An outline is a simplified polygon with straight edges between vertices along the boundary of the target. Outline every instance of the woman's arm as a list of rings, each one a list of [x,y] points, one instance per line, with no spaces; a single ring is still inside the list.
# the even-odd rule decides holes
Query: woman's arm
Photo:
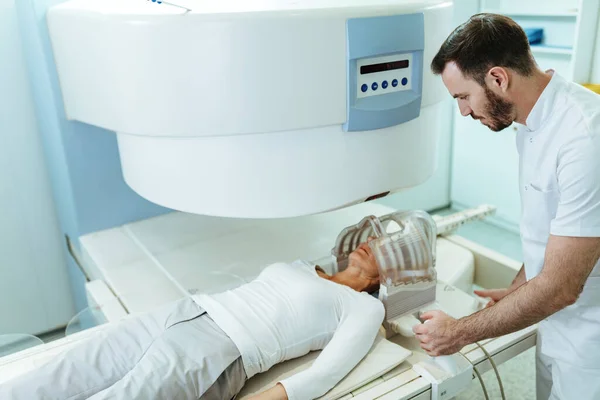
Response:
[[[383,304],[377,301],[370,301],[363,304],[349,303],[344,311],[345,316],[341,321],[331,340],[317,358],[310,368],[281,381],[280,384],[285,391],[289,400],[298,400],[315,399],[325,394],[333,388],[364,358],[373,345],[385,314]]]

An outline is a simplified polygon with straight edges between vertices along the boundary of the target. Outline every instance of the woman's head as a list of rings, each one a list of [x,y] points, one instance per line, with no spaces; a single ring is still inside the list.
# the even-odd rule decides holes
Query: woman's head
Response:
[[[369,282],[368,287],[365,291],[374,292],[379,288],[379,268],[372,250],[369,246],[367,241],[358,246],[350,255],[348,259],[348,266],[346,270],[353,273],[358,279],[362,279],[366,282]],[[369,238],[370,242],[373,238]]]

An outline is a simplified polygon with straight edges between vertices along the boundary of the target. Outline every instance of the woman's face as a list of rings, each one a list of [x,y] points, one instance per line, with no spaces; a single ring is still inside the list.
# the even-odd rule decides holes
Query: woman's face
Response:
[[[361,269],[367,277],[374,279],[379,279],[379,269],[374,255],[372,251],[367,242],[363,243],[350,254],[349,259],[349,266],[353,266]],[[369,241],[373,240],[370,237]]]

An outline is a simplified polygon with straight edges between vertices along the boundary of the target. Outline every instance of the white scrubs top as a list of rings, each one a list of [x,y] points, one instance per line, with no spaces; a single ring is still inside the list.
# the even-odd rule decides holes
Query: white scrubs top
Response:
[[[522,205],[521,232],[526,276],[528,280],[539,274],[544,264],[545,249],[550,235],[577,237],[600,237],[600,96],[553,73],[552,78],[533,108],[524,126],[520,128],[517,137],[517,146],[520,158],[520,189]],[[546,356],[583,368],[597,368],[600,375],[600,262],[593,270],[577,302],[546,319],[540,323],[541,351]]]

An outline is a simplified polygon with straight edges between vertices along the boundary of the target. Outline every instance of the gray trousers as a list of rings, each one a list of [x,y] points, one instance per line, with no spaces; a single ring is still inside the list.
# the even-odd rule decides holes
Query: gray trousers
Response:
[[[225,400],[234,398],[244,385],[246,378],[240,353],[232,341],[192,299],[186,298],[152,312],[123,320],[107,330],[99,331],[90,338],[39,368],[0,385],[0,399],[22,400],[137,399]]]

